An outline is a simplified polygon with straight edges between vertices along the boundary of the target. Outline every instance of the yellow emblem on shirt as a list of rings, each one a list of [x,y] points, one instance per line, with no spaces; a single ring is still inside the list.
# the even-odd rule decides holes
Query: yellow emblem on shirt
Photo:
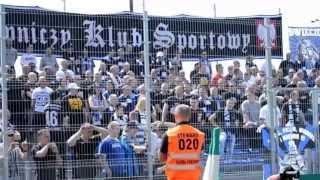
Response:
[[[82,110],[83,103],[81,99],[79,98],[72,98],[68,99],[68,102],[71,110]]]

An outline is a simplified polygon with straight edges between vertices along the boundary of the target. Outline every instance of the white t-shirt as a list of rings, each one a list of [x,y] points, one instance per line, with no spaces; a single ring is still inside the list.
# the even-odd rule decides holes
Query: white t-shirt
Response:
[[[29,65],[31,63],[36,64],[36,58],[33,54],[27,53],[25,54],[23,54],[21,58],[21,60],[20,60],[22,65],[25,66]]]
[[[151,133],[151,154],[152,156],[156,156],[159,149],[160,149],[161,145],[162,139],[158,137],[156,133],[152,132]]]
[[[49,103],[50,99],[50,96],[53,91],[51,88],[47,87],[44,88],[38,87],[34,89],[32,93],[32,100],[35,100],[35,112],[39,112],[44,113],[45,105]]]
[[[265,124],[269,127],[271,126],[269,122],[268,121],[269,115],[268,104],[264,105],[260,110],[259,119],[263,119],[265,120]],[[273,125],[279,125],[279,124],[281,117],[280,109],[277,106],[276,109],[276,113],[275,122],[274,120],[275,124]]]
[[[75,74],[72,70],[68,69],[64,71],[60,69],[56,72],[56,78],[59,79],[59,78],[62,79],[67,75],[69,75],[73,78],[75,75]]]

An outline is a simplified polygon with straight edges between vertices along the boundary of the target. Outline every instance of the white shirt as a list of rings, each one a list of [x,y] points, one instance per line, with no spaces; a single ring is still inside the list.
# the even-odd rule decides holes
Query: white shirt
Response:
[[[62,77],[63,73],[65,75],[63,76],[69,75],[73,78],[75,75],[75,74],[72,70],[68,69],[63,71],[64,70],[59,69],[56,73],[56,77]]]
[[[264,119],[266,125],[269,127],[271,126],[269,122],[268,123],[269,113],[268,104],[264,105],[260,110],[259,119]],[[276,109],[276,116],[274,122],[276,123],[273,125],[278,126],[281,118],[281,115],[280,110],[277,106]]]
[[[44,113],[44,108],[47,103],[49,103],[50,99],[50,96],[53,91],[51,88],[47,87],[44,88],[38,87],[34,89],[32,93],[32,100],[36,101],[35,102],[35,112],[39,112]]]
[[[23,66],[27,66],[31,63],[36,64],[37,61],[35,56],[33,54],[27,53],[25,54],[23,54],[20,61],[22,65]]]
[[[151,133],[151,152],[150,152],[153,157],[154,157],[158,154],[157,153],[161,146],[161,142],[162,142],[161,138],[158,137],[156,133],[152,132]]]

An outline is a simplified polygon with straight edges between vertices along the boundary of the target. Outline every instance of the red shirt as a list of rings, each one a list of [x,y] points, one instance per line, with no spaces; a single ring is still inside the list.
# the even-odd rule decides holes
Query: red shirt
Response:
[[[217,87],[218,83],[219,80],[224,78],[223,77],[221,74],[216,74],[213,78],[212,76],[211,85],[212,86],[213,86]]]

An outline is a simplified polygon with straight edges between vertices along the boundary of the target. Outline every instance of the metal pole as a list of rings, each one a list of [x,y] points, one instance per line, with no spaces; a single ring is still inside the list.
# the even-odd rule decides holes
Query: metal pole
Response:
[[[319,155],[320,151],[319,150],[320,146],[319,141],[319,126],[318,122],[319,112],[318,103],[318,99],[320,95],[320,91],[318,89],[311,91],[312,93],[312,109],[313,123],[313,127],[315,127],[315,134],[314,132],[315,138],[315,155],[317,155],[312,157],[314,157],[312,165],[313,168],[312,169],[313,173],[318,173],[320,169],[319,168]]]
[[[146,107],[147,123],[146,127],[147,133],[147,145],[148,173],[148,179],[151,180],[153,179],[153,158],[151,152],[151,107],[150,86],[150,79],[149,58],[149,40],[148,21],[148,17],[147,12],[145,8],[145,1],[143,0],[143,12],[144,10],[143,17],[143,26],[144,46],[144,75],[146,99]]]
[[[62,0],[63,2],[63,11],[66,12],[66,0]]]
[[[5,27],[5,9],[3,5],[0,5],[1,12],[0,13],[0,24],[1,28],[0,35],[0,48],[1,68],[1,76],[2,101],[2,114],[3,130],[2,128],[3,134],[4,151],[3,154],[3,167],[4,171],[3,175],[4,180],[8,180],[8,147],[9,147],[8,143],[7,132],[8,117],[7,110],[8,112],[7,99],[7,81],[6,83],[7,78],[6,75],[7,75],[5,54],[6,50],[5,41],[5,32],[6,34]]]
[[[129,0],[130,13],[131,12],[133,12],[133,0]]]
[[[268,119],[270,126],[271,136],[270,134],[271,148],[271,159],[272,173],[276,173],[277,171],[277,166],[276,161],[277,163],[276,143],[276,139],[274,136],[275,129],[274,116],[275,111],[274,110],[275,105],[273,96],[272,85],[272,81],[273,79],[272,74],[272,70],[271,53],[272,45],[270,33],[270,29],[269,20],[268,18],[264,18],[264,25],[266,29],[265,48],[265,58],[267,62],[268,66],[267,71],[267,98],[269,114]]]
[[[213,8],[214,14],[214,18],[216,18],[216,6],[215,2]]]

